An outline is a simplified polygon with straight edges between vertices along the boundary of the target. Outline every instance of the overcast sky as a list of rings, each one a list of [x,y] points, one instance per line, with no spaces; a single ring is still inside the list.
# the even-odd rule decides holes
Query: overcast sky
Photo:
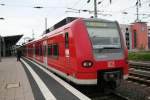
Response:
[[[45,29],[45,18],[47,18],[47,22],[49,28],[50,27],[59,21],[68,16],[76,16],[88,18],[94,14],[91,12],[82,12],[78,13],[78,10],[88,10],[93,11],[94,6],[93,5],[93,1],[95,0],[91,0],[90,3],[87,3],[88,0],[0,0],[0,4],[6,4],[4,6],[0,5],[0,17],[2,17],[6,19],[4,20],[0,20],[0,35],[5,36],[15,35],[22,34],[25,36],[23,37],[28,37],[32,38],[32,34],[34,31],[35,37],[37,37],[41,35]],[[99,6],[97,7],[99,11],[98,18],[100,18],[112,20],[116,20],[121,24],[129,24],[135,21],[136,17],[136,7],[135,5],[137,0],[112,0],[112,2],[110,5],[109,1],[111,0],[97,0],[97,2],[102,1],[102,3],[96,6]],[[146,21],[150,26],[150,0],[141,0],[141,7],[139,8],[140,18],[142,21]],[[32,8],[36,6],[41,6],[44,7],[40,9]],[[76,10],[66,9],[68,8],[78,9]],[[127,12],[127,14],[123,14],[123,12]],[[23,42],[23,38],[20,42],[20,43]]]

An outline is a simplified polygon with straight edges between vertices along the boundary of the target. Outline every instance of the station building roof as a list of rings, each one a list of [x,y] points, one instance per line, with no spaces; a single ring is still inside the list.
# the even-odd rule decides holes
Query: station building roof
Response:
[[[0,49],[1,47],[1,52],[0,52],[3,57],[8,56],[14,55],[15,53],[15,48],[12,46],[15,46],[18,41],[20,40],[23,35],[15,35],[11,36],[2,36],[1,38],[1,42]]]
[[[4,41],[7,46],[8,43],[10,47],[10,45],[13,46],[14,45],[20,40],[23,35],[15,35],[11,36],[5,36],[1,38],[5,39],[1,41]]]

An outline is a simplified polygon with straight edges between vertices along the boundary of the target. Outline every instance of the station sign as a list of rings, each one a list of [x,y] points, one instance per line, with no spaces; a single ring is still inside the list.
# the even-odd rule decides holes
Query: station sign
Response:
[[[108,22],[94,21],[87,21],[85,22],[86,26],[91,27],[104,27],[113,28],[117,27],[117,24],[114,22]]]

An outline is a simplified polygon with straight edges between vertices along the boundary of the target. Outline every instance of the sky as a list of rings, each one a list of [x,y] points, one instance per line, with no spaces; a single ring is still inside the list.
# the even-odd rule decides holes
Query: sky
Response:
[[[64,18],[69,16],[89,18],[89,17],[93,16],[94,2],[94,0],[90,0],[90,1],[91,2],[87,3],[88,0],[0,0],[0,18],[4,18],[4,20],[0,20],[0,35],[5,36],[18,35],[22,34],[24,35],[20,41],[19,40],[18,44],[22,44],[26,39],[31,38],[33,37],[33,33],[34,33],[34,38],[36,38],[42,35],[42,34],[45,29],[45,18],[47,18],[47,26],[48,28],[52,26]],[[111,20],[116,20],[121,24],[129,24],[133,23],[136,19],[136,7],[135,5],[137,0],[112,0],[111,4],[110,5],[110,0],[97,0],[97,2],[101,2],[102,3],[97,5],[98,13],[98,18],[106,19]],[[150,25],[150,0],[141,0],[141,7],[139,7],[139,12],[140,16],[139,17],[141,21],[148,22],[148,25]],[[84,12],[80,11],[80,13],[79,14],[79,10],[89,10],[91,12]],[[40,9],[35,8],[33,8],[37,6],[44,7]],[[5,4],[6,5],[1,5],[1,4]]]

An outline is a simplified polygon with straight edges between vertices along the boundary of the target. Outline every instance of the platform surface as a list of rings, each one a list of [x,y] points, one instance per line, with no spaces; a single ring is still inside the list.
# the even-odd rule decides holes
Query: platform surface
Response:
[[[17,62],[15,57],[10,57],[8,58],[2,58],[2,61],[0,63],[0,100],[35,100],[34,98],[30,84],[23,67],[22,66],[20,62]]]

